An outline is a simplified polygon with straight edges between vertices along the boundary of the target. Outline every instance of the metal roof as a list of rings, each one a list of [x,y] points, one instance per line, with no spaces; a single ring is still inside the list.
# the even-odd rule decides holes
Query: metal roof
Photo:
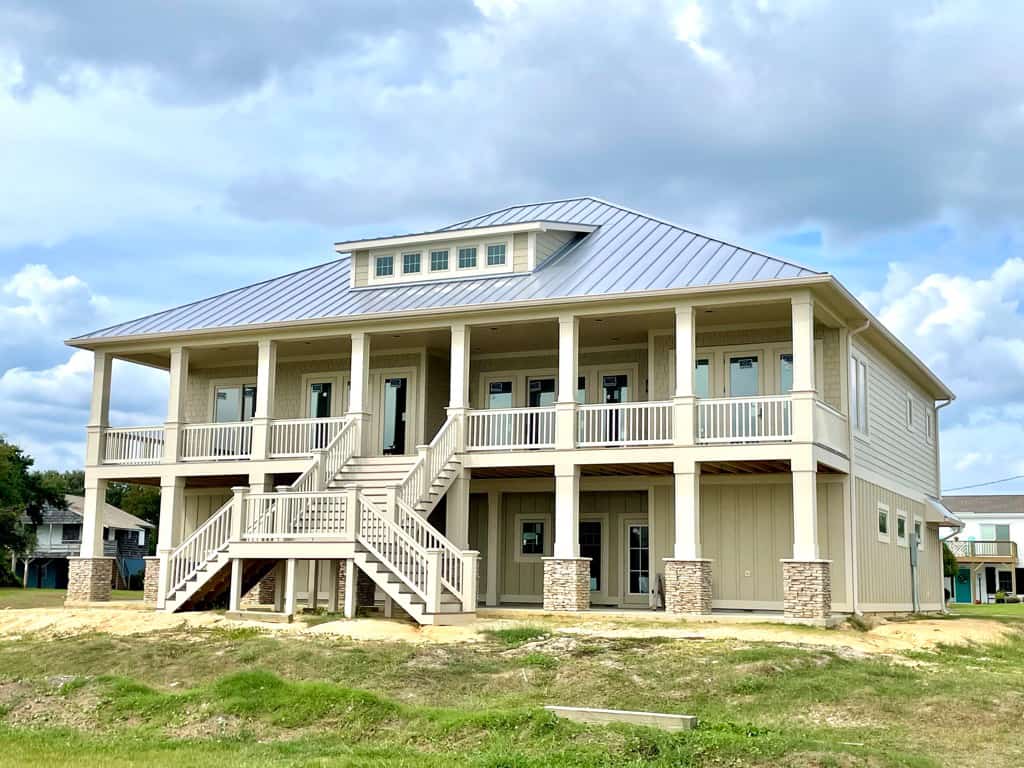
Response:
[[[951,510],[960,514],[1014,515],[1024,515],[1024,495],[1014,494],[994,494],[990,495],[955,495],[943,497],[943,503]]]
[[[598,227],[593,232],[574,239],[532,271],[496,276],[352,288],[350,284],[351,256],[89,333],[73,340],[80,341],[204,330],[434,309],[459,308],[536,300],[555,300],[813,276],[820,274],[805,267],[710,238],[641,213],[590,196],[557,201],[513,206],[444,227],[437,232],[538,221],[557,221]]]

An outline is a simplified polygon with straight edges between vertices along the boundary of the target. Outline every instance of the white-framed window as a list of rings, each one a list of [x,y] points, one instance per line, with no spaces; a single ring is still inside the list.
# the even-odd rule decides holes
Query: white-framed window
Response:
[[[474,246],[458,248],[458,261],[457,265],[459,269],[467,269],[476,268],[477,264],[477,248]]]
[[[413,274],[420,273],[421,269],[421,253],[417,252],[411,252],[402,254],[402,266],[403,274]]]
[[[376,256],[374,273],[376,277],[389,277],[394,275],[394,259],[393,255],[380,255]]]
[[[449,270],[449,249],[441,249],[439,250],[434,250],[430,252],[430,269],[432,272]]]
[[[913,527],[918,550],[924,550],[923,535],[923,529],[924,531],[923,521],[919,518],[915,517]]]
[[[913,430],[914,412],[914,401],[911,395],[907,393],[906,400],[906,425],[908,430]]]
[[[906,512],[897,509],[896,522],[896,532],[897,544],[900,546],[908,546],[908,518]]]
[[[255,383],[233,383],[214,386],[214,399],[212,411],[212,421],[219,423],[231,423],[250,420],[254,418],[256,403],[257,389]]]
[[[499,244],[491,244],[487,245],[487,266],[501,266],[506,264],[506,246],[503,242]]]
[[[859,432],[866,435],[868,431],[868,369],[866,363],[856,356],[850,356],[850,401],[851,417],[855,429]]]
[[[524,557],[542,557],[545,553],[545,519],[522,519],[520,523],[520,555]]]
[[[890,542],[890,511],[888,505],[880,503],[877,506],[877,531],[879,540],[886,543]]]
[[[926,439],[929,443],[934,439],[935,419],[935,412],[926,408],[924,412],[925,432]]]

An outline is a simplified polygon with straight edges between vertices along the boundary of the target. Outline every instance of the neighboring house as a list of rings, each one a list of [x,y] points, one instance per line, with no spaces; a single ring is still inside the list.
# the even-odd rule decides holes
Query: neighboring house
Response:
[[[37,524],[24,514],[20,520],[24,526],[35,531],[36,543],[34,550],[21,556],[17,561],[16,572],[25,587],[54,588],[62,589],[68,587],[69,556],[76,556],[81,552],[82,542],[84,496],[66,495],[67,508],[62,510],[47,505],[42,512],[41,522]],[[109,577],[111,585],[115,588],[141,588],[141,579],[149,534],[155,526],[112,505],[103,502],[101,539],[104,555],[114,560]]]
[[[74,598],[103,599],[100,526],[91,512],[110,480],[161,483],[158,557],[148,564],[149,595],[162,610],[175,611],[227,601],[233,609],[257,581],[262,599],[289,614],[302,599],[352,611],[374,591],[424,623],[470,621],[480,604],[579,610],[592,607],[644,608],[662,601],[673,614],[726,609],[783,613],[789,619],[823,622],[833,613],[911,611],[941,609],[944,600],[938,525],[951,520],[939,502],[937,408],[954,394],[832,276],[708,237],[602,200],[586,197],[510,207],[429,232],[337,243],[337,260],[71,339],[68,344],[96,353],[88,433],[86,527]],[[116,359],[169,371],[168,421],[150,426],[108,424],[111,362]]]
[[[947,541],[959,564],[959,571],[952,584],[951,595],[953,600],[960,603],[991,602],[998,591],[1011,595],[1024,595],[1024,495],[966,495],[945,497],[944,502],[964,523],[964,528]]]

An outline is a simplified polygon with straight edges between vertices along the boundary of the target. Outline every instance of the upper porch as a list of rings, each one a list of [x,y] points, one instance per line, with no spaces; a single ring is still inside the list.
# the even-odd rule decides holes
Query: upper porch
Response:
[[[459,450],[469,466],[551,463],[550,451],[597,451],[605,460],[663,460],[683,449],[699,451],[699,460],[787,459],[794,444],[814,445],[841,467],[848,454],[845,365],[847,337],[845,325],[805,290],[758,301],[712,301],[618,311],[592,309],[500,319],[469,318],[426,327],[374,326],[347,332],[292,332],[235,341],[203,341],[141,351],[97,352],[87,465],[102,476],[144,476],[160,465],[189,464],[190,474],[244,472],[239,463],[259,462],[275,473],[300,472],[310,454],[329,443],[347,420],[358,422],[360,455],[415,454],[451,415],[461,422]],[[168,415],[166,423],[139,427],[109,427],[111,360],[115,356],[164,368],[169,372]]]

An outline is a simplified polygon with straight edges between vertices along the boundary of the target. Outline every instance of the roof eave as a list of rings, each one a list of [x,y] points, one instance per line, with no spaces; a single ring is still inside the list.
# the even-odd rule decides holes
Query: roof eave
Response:
[[[463,229],[441,230],[388,237],[336,242],[333,247],[337,253],[349,253],[356,250],[396,247],[472,238],[478,236],[491,236],[501,234],[539,232],[551,230],[590,233],[598,229],[597,225],[541,220],[523,223],[495,225]]]

